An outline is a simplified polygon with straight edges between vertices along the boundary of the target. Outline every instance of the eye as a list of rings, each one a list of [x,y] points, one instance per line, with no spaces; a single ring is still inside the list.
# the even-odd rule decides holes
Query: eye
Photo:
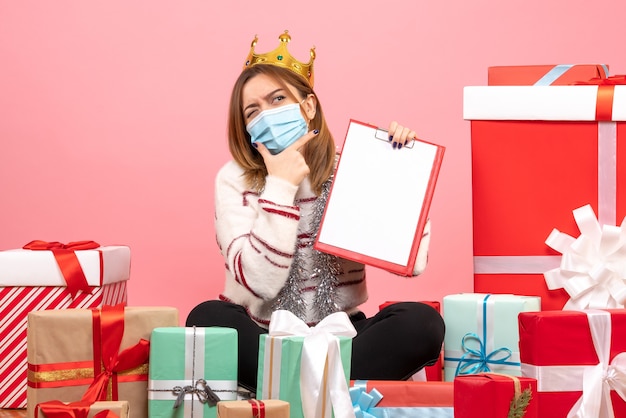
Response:
[[[254,110],[251,110],[244,115],[245,119],[248,120],[257,113],[257,109],[252,109]]]
[[[277,104],[281,102],[285,99],[286,99],[286,96],[282,95],[278,95],[272,98],[272,104]]]

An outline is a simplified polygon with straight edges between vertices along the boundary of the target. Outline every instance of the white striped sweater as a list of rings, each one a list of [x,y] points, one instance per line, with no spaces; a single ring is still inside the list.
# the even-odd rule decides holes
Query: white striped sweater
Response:
[[[312,272],[311,257],[316,231],[311,231],[309,227],[313,213],[313,204],[317,198],[306,178],[299,187],[276,177],[268,176],[264,190],[259,194],[246,187],[241,167],[231,160],[221,168],[216,177],[215,190],[215,225],[218,245],[225,261],[225,287],[219,299],[242,305],[253,319],[262,326],[268,325],[275,299],[286,282],[295,252],[296,243],[304,252],[304,269]],[[337,303],[339,308],[349,313],[357,311],[359,306],[368,299],[365,278],[365,267],[359,263],[340,258],[337,293]],[[306,322],[313,325],[317,316],[312,302],[318,283],[310,278],[302,284],[302,297],[306,307]],[[428,222],[419,248],[414,276],[425,269],[429,240],[430,222]]]

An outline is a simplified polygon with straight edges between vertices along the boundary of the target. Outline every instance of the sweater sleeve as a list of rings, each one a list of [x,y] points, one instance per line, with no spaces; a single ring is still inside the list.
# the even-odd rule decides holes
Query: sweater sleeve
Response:
[[[297,187],[279,178],[268,176],[264,190],[259,196],[245,187],[242,170],[231,161],[217,175],[215,189],[215,225],[218,243],[227,268],[238,285],[243,287],[255,297],[265,300],[275,298],[286,281],[295,251],[300,210],[294,203]]]
[[[431,226],[430,219],[428,219],[424,228],[422,236],[419,245],[413,271],[411,276],[417,276],[424,272],[427,264],[428,258],[428,253],[430,240],[430,236]]]

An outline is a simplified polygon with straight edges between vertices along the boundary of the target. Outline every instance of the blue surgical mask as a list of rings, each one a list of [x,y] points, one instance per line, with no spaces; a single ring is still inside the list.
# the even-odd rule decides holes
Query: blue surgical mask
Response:
[[[246,129],[250,135],[252,143],[259,142],[263,143],[272,154],[278,154],[308,132],[308,127],[306,122],[302,115],[300,108],[300,104],[296,103],[273,108],[263,111],[247,124]]]

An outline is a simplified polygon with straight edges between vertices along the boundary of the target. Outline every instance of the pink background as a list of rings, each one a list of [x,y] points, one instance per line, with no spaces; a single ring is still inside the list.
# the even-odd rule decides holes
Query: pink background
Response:
[[[131,305],[166,305],[180,308],[182,322],[194,304],[216,297],[222,288],[224,266],[215,242],[213,222],[213,182],[217,169],[229,159],[225,133],[229,91],[241,68],[255,34],[259,34],[258,52],[274,49],[283,30],[290,29],[292,53],[304,61],[312,44],[317,47],[316,90],[340,146],[350,117],[385,127],[392,118],[417,130],[419,136],[447,148],[431,211],[433,231],[429,268],[419,279],[405,279],[370,267],[369,272],[370,299],[363,309],[370,315],[386,300],[439,300],[447,294],[472,291],[472,253],[470,139],[469,122],[462,120],[462,86],[486,84],[488,65],[607,63],[612,75],[626,73],[626,56],[621,45],[626,33],[623,21],[626,3],[616,0],[592,3],[578,0],[481,1],[440,1],[390,0],[383,2],[344,1],[264,2],[193,0],[177,1],[146,0],[60,1],[0,2],[0,249],[17,248],[34,239],[64,242],[91,239],[103,245],[126,244],[133,250],[129,300]],[[384,216],[403,216],[401,210]]]

